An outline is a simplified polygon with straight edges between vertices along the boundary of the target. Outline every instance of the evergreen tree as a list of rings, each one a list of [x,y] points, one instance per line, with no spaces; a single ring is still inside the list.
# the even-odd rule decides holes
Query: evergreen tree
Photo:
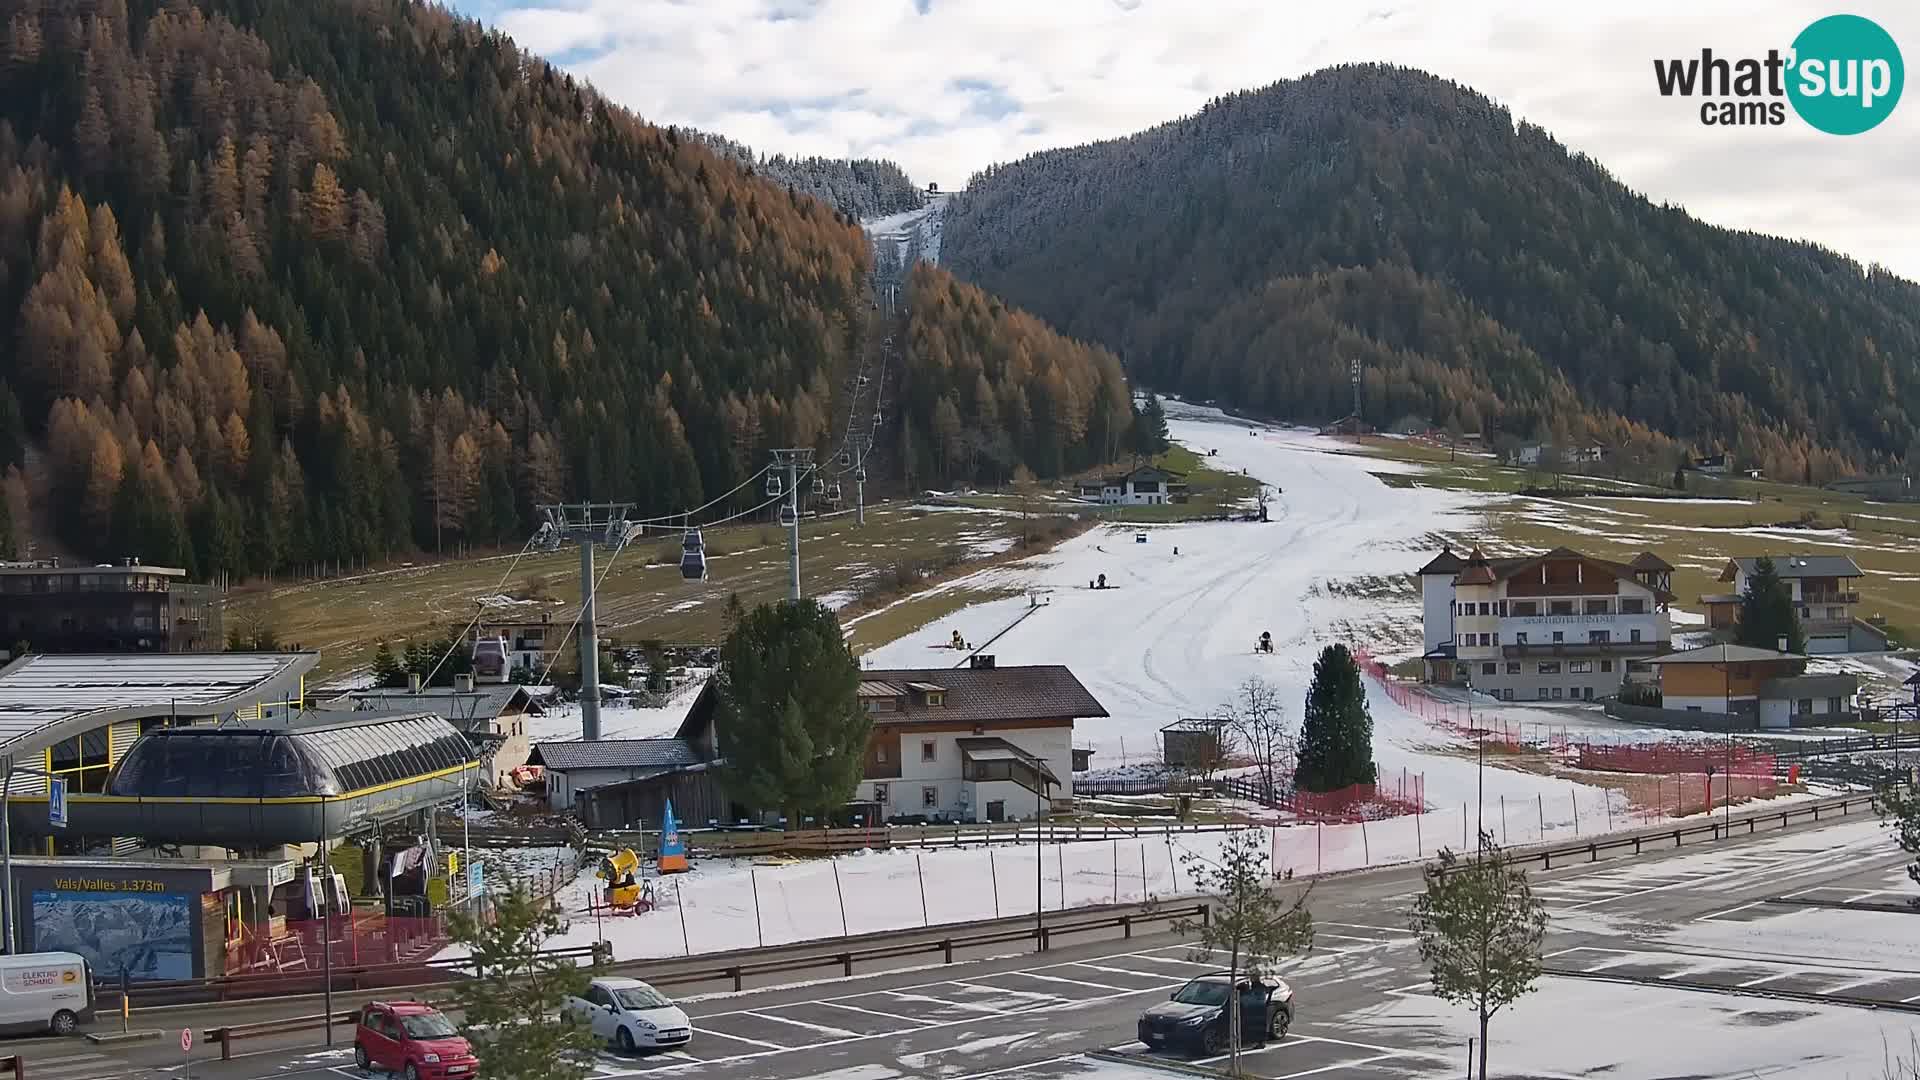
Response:
[[[716,737],[729,760],[734,783],[744,801],[762,810],[781,810],[795,827],[805,814],[826,812],[847,802],[860,779],[871,721],[856,699],[859,671],[833,612],[811,599],[758,606],[737,623],[722,646],[717,681]]]
[[[1443,1000],[1472,1007],[1477,1015],[1479,1076],[1487,1078],[1489,1022],[1497,1012],[1530,991],[1540,975],[1547,914],[1543,904],[1532,895],[1525,870],[1509,862],[1491,834],[1481,834],[1479,851],[1469,859],[1443,848],[1436,861],[1423,867],[1424,889],[1410,915],[1411,929],[1418,940],[1422,960],[1429,966],[1435,994]]]
[[[1145,406],[1137,412],[1135,423],[1139,432],[1136,442],[1136,450],[1142,457],[1152,457],[1165,452],[1171,445],[1163,404],[1157,394],[1148,393]]]
[[[1742,645],[1773,650],[1779,649],[1782,638],[1787,642],[1785,651],[1798,654],[1805,652],[1805,637],[1791,595],[1791,585],[1779,576],[1771,558],[1763,556],[1756,560],[1753,573],[1748,576],[1746,588],[1742,595],[1736,642]]]
[[[377,645],[372,664],[372,672],[375,687],[386,688],[398,688],[407,686],[407,672],[383,638]]]
[[[475,967],[475,977],[458,981],[451,992],[460,1009],[462,1031],[474,1048],[481,1075],[531,1080],[582,1080],[594,1072],[594,1053],[602,1046],[590,1029],[563,1011],[569,999],[584,996],[591,976],[603,966],[597,953],[592,966],[581,966],[576,958],[542,955],[546,942],[566,929],[560,909],[532,896],[517,882],[508,894],[495,896],[491,920],[481,920],[457,909],[450,918],[452,940],[466,949]]]
[[[1343,643],[1326,646],[1315,664],[1305,703],[1294,783],[1305,791],[1326,792],[1376,781],[1376,768],[1372,755],[1372,722],[1358,665]]]

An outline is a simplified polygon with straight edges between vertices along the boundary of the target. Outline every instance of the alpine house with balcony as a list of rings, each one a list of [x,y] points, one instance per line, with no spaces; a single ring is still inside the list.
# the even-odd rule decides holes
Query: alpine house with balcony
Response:
[[[1671,565],[1649,552],[1627,563],[1607,561],[1566,548],[1521,558],[1487,558],[1476,548],[1463,558],[1446,549],[1418,571],[1424,600],[1424,675],[1429,681],[1464,684],[1506,700],[1592,700],[1613,696],[1630,673],[1652,679],[1646,661],[1671,650]]]
[[[1805,636],[1808,654],[1885,651],[1889,646],[1885,631],[1857,616],[1861,597],[1856,585],[1866,574],[1849,556],[1787,554],[1769,556],[1779,579],[1787,584]],[[1716,630],[1730,630],[1738,624],[1742,600],[1760,558],[1729,559],[1718,581],[1732,585],[1732,592],[1700,596],[1700,601],[1707,608],[1709,626]]]

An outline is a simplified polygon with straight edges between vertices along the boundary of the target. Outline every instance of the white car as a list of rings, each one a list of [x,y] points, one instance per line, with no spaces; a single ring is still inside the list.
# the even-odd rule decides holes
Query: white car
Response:
[[[604,977],[591,980],[584,997],[569,997],[565,1011],[577,1021],[589,1025],[594,1035],[613,1044],[623,1053],[685,1045],[690,1041],[692,1030],[690,1019],[664,995],[645,982],[632,978]]]

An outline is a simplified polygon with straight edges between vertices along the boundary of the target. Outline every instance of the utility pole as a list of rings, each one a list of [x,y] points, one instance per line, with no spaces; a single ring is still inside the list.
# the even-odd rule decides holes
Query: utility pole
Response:
[[[594,546],[597,542],[611,548],[610,560],[640,528],[626,520],[634,505],[630,503],[574,503],[543,505],[537,508],[545,519],[536,537],[536,546],[552,552],[568,541],[579,543],[582,607],[579,623],[579,644],[583,741],[598,741],[600,734],[597,627],[595,622],[596,586]]]
[[[810,474],[814,469],[814,451],[810,449],[789,448],[772,450],[774,467],[785,469],[786,500],[780,515],[782,524],[788,529],[790,578],[788,600],[797,601],[801,599],[798,483],[803,469]]]

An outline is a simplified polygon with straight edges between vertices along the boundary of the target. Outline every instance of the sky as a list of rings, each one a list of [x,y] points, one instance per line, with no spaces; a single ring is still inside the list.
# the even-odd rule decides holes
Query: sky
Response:
[[[1822,134],[1790,115],[1786,126],[1710,127],[1700,124],[1699,101],[1659,96],[1652,61],[1713,52],[1735,58],[1786,49],[1809,22],[1841,11],[1873,18],[1920,63],[1920,5],[1908,0],[1853,0],[1845,7],[1787,0],[1617,0],[1606,5],[1559,0],[882,0],[452,0],[455,9],[496,26],[650,121],[715,131],[767,153],[892,159],[918,181],[957,189],[977,170],[1042,150],[1120,136],[1193,112],[1210,98],[1358,60],[1402,63],[1472,86],[1601,162],[1632,189],[1721,225],[1810,240],[1920,281],[1920,90],[1871,131],[1847,137]]]

